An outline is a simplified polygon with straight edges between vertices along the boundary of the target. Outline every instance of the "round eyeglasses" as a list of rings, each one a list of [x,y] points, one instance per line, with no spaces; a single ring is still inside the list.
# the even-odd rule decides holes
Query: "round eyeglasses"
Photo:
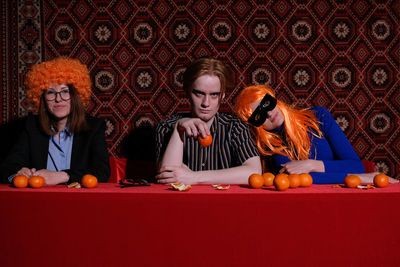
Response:
[[[57,95],[60,95],[60,98],[65,101],[69,100],[70,98],[70,93],[69,89],[65,89],[58,92],[52,90],[48,90],[45,92],[45,96],[46,100],[50,101],[54,101],[57,97]]]

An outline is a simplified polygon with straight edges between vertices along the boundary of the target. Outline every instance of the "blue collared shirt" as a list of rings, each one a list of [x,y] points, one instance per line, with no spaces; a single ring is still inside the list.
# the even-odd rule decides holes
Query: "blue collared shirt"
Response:
[[[58,139],[57,135],[50,136],[49,143],[48,157],[47,164],[47,169],[53,171],[59,171],[63,170],[70,169],[71,156],[73,139],[74,135],[68,131],[68,126],[60,132],[60,138]]]

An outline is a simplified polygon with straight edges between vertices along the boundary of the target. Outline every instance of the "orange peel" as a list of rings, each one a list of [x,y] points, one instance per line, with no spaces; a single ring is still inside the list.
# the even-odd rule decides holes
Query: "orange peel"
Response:
[[[68,183],[67,188],[81,188],[81,184],[77,182],[73,182],[69,184]]]
[[[216,185],[212,185],[215,189],[220,190],[228,190],[230,187],[230,185],[214,184]]]
[[[172,183],[171,185],[174,190],[183,191],[187,191],[191,189],[192,188],[191,185],[186,185],[182,183]]]

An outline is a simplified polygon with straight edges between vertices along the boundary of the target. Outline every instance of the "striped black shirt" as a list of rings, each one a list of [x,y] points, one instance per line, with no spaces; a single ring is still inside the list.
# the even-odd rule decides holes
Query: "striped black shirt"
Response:
[[[184,137],[184,144],[183,163],[187,165],[192,171],[213,170],[229,168],[242,165],[248,159],[255,156],[259,156],[259,153],[254,143],[248,126],[235,116],[223,113],[217,113],[212,124],[210,129],[213,139],[212,145],[206,147],[202,147],[196,138],[187,136],[185,132]],[[156,156],[159,160],[165,151],[177,121],[184,117],[190,117],[190,114],[176,114],[160,122],[156,128]]]

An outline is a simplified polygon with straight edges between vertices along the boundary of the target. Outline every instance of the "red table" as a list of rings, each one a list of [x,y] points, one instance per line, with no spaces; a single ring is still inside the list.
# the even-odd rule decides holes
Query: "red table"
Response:
[[[115,184],[102,184],[93,189],[67,189],[64,185],[38,189],[18,189],[0,184],[0,266],[219,266],[400,266],[400,184],[391,185],[387,188],[366,190],[341,188],[334,188],[330,185],[314,185],[309,188],[300,188],[279,192],[272,189],[250,189],[246,186],[232,186],[229,190],[221,191],[209,186],[195,186],[188,192],[171,191],[169,186],[153,185],[149,187],[121,188]]]

